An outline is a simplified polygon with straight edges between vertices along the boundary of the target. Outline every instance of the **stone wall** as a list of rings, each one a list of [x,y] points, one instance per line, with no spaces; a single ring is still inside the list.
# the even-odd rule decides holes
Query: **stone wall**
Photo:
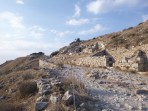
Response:
[[[85,57],[77,59],[74,61],[72,61],[73,64],[81,66],[85,66],[96,67],[101,67],[106,66],[106,58],[104,57]]]
[[[133,47],[132,47],[129,49],[122,48],[112,49],[110,52],[110,54],[114,57],[116,61],[114,65],[115,67],[119,67],[123,70],[138,71],[138,63],[135,63],[135,61],[129,59],[128,63],[124,62],[122,62],[123,58],[128,57],[126,58],[131,58],[134,53],[138,50],[140,49],[141,50],[145,52],[148,58],[148,44],[146,44],[144,45]]]
[[[48,69],[52,69],[57,67],[58,66],[45,60],[39,60],[39,67],[42,68]]]

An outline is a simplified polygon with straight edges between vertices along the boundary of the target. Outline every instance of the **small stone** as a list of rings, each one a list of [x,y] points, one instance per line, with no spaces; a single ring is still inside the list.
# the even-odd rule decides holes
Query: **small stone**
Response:
[[[133,107],[126,103],[125,106],[127,108],[131,110],[132,108],[133,110]]]
[[[83,107],[85,107],[85,103],[81,103],[80,105],[81,109]]]
[[[61,95],[60,94],[58,95],[53,95],[53,93],[50,97],[50,100],[52,104],[55,104],[61,101]]]
[[[4,100],[6,97],[4,96],[0,96],[0,101]]]
[[[126,96],[131,96],[131,94],[127,93]]]
[[[115,105],[118,107],[122,106],[118,103]]]
[[[99,104],[95,104],[95,107],[99,107]]]

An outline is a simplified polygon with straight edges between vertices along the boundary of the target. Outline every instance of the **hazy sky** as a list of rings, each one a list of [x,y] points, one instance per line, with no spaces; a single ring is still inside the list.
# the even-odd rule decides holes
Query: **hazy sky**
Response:
[[[6,60],[13,59],[20,56],[24,56],[29,54],[35,52],[41,51],[46,53],[47,55],[63,46],[67,45],[71,42],[76,38],[80,38],[84,40],[89,39],[94,37],[112,32],[115,32],[131,26],[135,26],[135,25],[148,19],[148,0],[0,0],[0,64]]]

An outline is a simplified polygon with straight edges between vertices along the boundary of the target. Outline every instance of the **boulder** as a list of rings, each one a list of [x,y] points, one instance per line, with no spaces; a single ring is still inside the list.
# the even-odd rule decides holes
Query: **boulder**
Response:
[[[64,104],[68,106],[68,105],[72,105],[73,103],[73,96],[70,90],[66,91],[68,92],[65,92],[64,96],[62,98],[62,102],[63,100]]]
[[[142,89],[138,89],[140,90],[136,90],[136,94],[143,95],[148,95],[148,90]]]
[[[37,102],[35,105],[35,111],[41,111],[46,109],[48,105],[48,102]]]

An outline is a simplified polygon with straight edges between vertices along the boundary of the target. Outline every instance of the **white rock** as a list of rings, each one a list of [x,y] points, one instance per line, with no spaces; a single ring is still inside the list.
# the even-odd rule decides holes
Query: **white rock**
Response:
[[[73,102],[73,96],[69,90],[64,94],[64,96],[62,98],[63,102],[64,100],[66,104],[72,104]]]
[[[55,104],[61,101],[61,95],[60,94],[58,95],[53,95],[53,93],[50,97],[50,100],[52,104]]]

